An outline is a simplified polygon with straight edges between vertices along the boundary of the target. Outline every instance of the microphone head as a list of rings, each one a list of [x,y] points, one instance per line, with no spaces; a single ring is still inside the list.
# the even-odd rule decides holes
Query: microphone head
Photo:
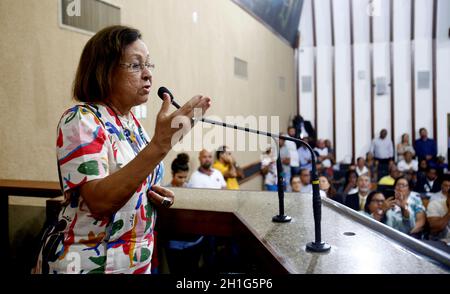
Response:
[[[160,98],[163,99],[163,94],[166,93],[170,96],[171,100],[172,103],[174,99],[174,98],[171,92],[165,87],[161,87],[159,88],[157,93]]]

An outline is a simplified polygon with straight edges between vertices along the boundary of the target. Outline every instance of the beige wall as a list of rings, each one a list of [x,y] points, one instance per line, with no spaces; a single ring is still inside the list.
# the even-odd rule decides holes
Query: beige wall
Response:
[[[117,1],[109,1],[122,7],[122,23],[139,28],[142,32],[156,66],[151,98],[147,104],[149,116],[143,122],[147,131],[151,136],[154,126],[154,118],[162,102],[156,98],[156,90],[163,85],[171,89],[181,103],[197,93],[208,94],[214,99],[208,115],[216,115],[222,118],[232,115],[279,116],[281,129],[285,130],[290,116],[294,114],[296,109],[295,90],[294,52],[290,47],[230,0],[150,0]],[[71,85],[81,51],[90,36],[58,27],[58,0],[1,0],[0,5],[0,51],[2,55],[0,61],[0,178],[39,180],[57,180],[55,157],[55,131],[58,120],[63,111],[72,104],[70,93]],[[249,79],[236,78],[233,73],[233,64],[235,56],[248,62]],[[260,152],[238,152],[236,156],[241,166],[258,160]],[[165,181],[170,179],[170,163],[176,153],[171,152],[165,161],[167,169]],[[286,77],[286,89],[283,93],[278,88],[278,76]],[[247,188],[260,188],[260,180],[243,186]],[[192,168],[197,167],[197,152],[189,152],[193,159]],[[198,22],[193,24],[192,11],[198,12]]]

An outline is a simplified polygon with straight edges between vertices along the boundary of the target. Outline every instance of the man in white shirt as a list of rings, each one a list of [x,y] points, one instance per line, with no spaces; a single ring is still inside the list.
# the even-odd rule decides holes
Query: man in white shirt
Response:
[[[442,239],[444,238],[448,240],[447,242],[450,242],[449,237],[450,239],[450,201],[449,197],[450,179],[448,178],[443,180],[442,186],[446,186],[447,192],[444,199],[432,201],[429,204],[427,210],[427,216],[430,227],[431,233],[430,238],[436,240]]]
[[[199,153],[200,167],[192,174],[189,182],[187,187],[196,188],[224,189],[226,189],[226,183],[224,178],[221,172],[211,167],[213,162],[212,153],[204,149]]]
[[[394,152],[392,140],[387,137],[387,130],[383,128],[380,132],[380,137],[373,139],[371,146],[369,151],[374,154],[374,158],[378,161],[378,180],[389,173],[389,160],[394,157]]]
[[[282,166],[283,178],[284,183],[286,192],[287,191],[291,191],[290,184],[291,172],[290,161],[291,163],[290,152],[286,143],[290,142],[283,139],[279,139],[279,149]],[[279,134],[286,137],[286,134],[282,133]]]
[[[449,180],[445,179],[441,184],[441,191],[434,193],[428,193],[431,195],[430,202],[433,201],[437,201],[446,200],[447,198],[447,196],[450,191],[450,178]]]

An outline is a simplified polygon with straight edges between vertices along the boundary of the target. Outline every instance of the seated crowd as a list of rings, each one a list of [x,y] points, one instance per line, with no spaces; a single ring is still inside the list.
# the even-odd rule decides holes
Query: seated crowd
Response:
[[[379,137],[374,139],[365,157],[359,157],[354,164],[340,164],[335,162],[334,152],[329,140],[316,139],[307,135],[301,135],[302,131],[293,126],[288,128],[288,133],[283,135],[298,138],[308,142],[314,149],[317,162],[317,168],[322,196],[328,197],[408,235],[420,239],[443,240],[450,243],[450,176],[444,157],[439,156],[435,140],[429,138],[426,128],[419,129],[420,137],[411,145],[408,134],[403,134],[401,142],[397,145],[394,153],[394,146],[385,129],[381,131]],[[296,145],[293,141],[279,140],[280,156],[282,164],[282,172],[286,191],[311,193],[310,174],[312,161],[310,152],[302,145]],[[277,178],[275,156],[270,148],[262,155],[261,166],[266,190],[276,191]]]
[[[388,138],[386,130],[382,130],[379,137],[374,139],[365,157],[359,157],[354,164],[340,164],[335,162],[334,151],[329,140],[318,140],[308,135],[314,132],[309,128],[309,132],[305,128],[289,127],[286,136],[299,138],[310,143],[315,153],[321,196],[327,197],[410,236],[420,239],[442,240],[450,238],[450,175],[442,157],[437,156],[436,142],[428,137],[426,128],[420,129],[420,137],[412,146],[407,133],[402,136],[402,142],[397,145],[395,155],[392,141]],[[212,152],[203,149],[199,154],[199,168],[193,172],[188,180],[189,157],[183,153],[178,155],[171,165],[173,178],[169,186],[218,189],[239,189],[238,180],[243,178],[243,171],[237,164],[227,146],[222,146],[216,152],[214,161]],[[310,172],[312,168],[312,160],[310,152],[303,145],[279,139],[279,152],[281,161],[284,189],[290,192],[311,193],[312,189]],[[277,191],[277,182],[276,153],[269,147],[261,156],[261,172],[264,177],[264,190]]]

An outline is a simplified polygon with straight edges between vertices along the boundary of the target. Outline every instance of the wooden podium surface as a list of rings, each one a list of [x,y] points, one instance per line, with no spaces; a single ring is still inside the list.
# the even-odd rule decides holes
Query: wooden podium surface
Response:
[[[190,211],[221,212],[233,213],[279,262],[288,273],[341,274],[387,274],[391,273],[400,274],[435,274],[450,273],[450,255],[425,244],[362,215],[329,199],[322,199],[322,240],[331,245],[331,250],[327,253],[312,253],[306,250],[305,245],[309,242],[314,241],[314,226],[311,195],[295,193],[286,193],[285,206],[286,214],[294,218],[290,223],[272,223],[272,217],[278,213],[278,198],[276,192],[230,191],[199,189],[172,188],[176,195],[175,203],[171,210]],[[208,227],[207,221],[200,226]]]

